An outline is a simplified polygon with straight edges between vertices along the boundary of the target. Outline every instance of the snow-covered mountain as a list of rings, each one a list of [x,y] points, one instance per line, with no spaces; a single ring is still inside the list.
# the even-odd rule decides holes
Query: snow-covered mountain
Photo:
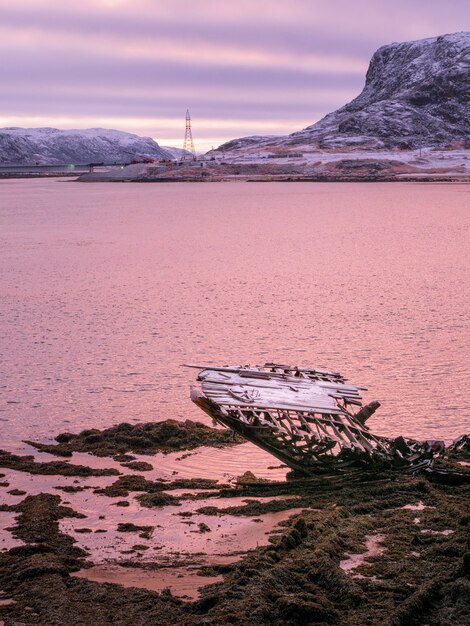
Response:
[[[470,138],[470,32],[461,32],[422,40],[386,45],[378,49],[372,57],[366,77],[365,87],[359,96],[346,105],[303,130],[284,137],[247,137],[226,143],[210,154],[223,153],[230,157],[231,152],[241,153],[246,150],[252,153],[258,148],[260,152],[293,151],[306,149],[333,149],[337,148],[366,149],[414,148],[425,146],[440,146]]]
[[[172,155],[174,159],[180,159],[184,157],[192,157],[192,154],[188,151],[181,148],[169,146],[162,146],[163,149],[168,152]]]
[[[172,154],[158,145],[153,139],[115,130],[98,128],[78,130],[61,130],[53,128],[15,128],[0,128],[0,164],[6,165],[57,164],[86,164],[94,162],[110,164],[116,162],[127,162],[147,156],[158,159],[172,159]]]

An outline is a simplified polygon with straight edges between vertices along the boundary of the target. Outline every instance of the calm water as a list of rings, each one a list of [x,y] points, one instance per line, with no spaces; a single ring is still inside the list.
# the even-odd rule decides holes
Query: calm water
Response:
[[[370,424],[379,434],[453,438],[470,429],[469,374],[469,186],[453,184],[293,184],[286,183],[156,184],[88,184],[50,180],[0,181],[0,250],[1,292],[0,329],[0,421],[2,445],[7,446],[25,438],[45,439],[63,431],[122,422],[205,417],[187,398],[195,372],[179,367],[183,363],[259,363],[267,360],[338,369],[354,382],[367,386],[366,400],[378,399],[383,405]]]

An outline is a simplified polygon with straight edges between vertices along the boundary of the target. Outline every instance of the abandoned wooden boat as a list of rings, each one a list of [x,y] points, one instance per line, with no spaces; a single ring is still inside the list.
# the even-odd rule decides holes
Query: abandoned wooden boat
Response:
[[[390,439],[374,435],[366,425],[366,420],[381,406],[377,400],[363,406],[361,393],[366,388],[350,384],[340,373],[271,363],[260,366],[226,366],[222,367],[189,365],[200,370],[197,379],[200,386],[191,388],[191,399],[218,423],[232,430],[273,455],[292,468],[306,474],[310,474],[333,469],[337,471],[355,464],[422,469],[431,464],[433,456],[442,452],[444,448],[443,442],[418,442],[401,437]]]

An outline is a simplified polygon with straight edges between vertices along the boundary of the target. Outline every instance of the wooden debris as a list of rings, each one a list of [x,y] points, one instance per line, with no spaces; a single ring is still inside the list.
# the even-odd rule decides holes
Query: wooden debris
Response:
[[[445,443],[437,441],[420,442],[400,437],[393,439],[373,435],[365,423],[380,406],[377,400],[363,406],[360,392],[366,388],[348,384],[340,373],[271,363],[261,366],[230,366],[222,367],[187,365],[200,370],[197,379],[200,386],[191,389],[191,399],[218,423],[229,428],[270,453],[294,469],[306,474],[314,474],[327,468],[341,471],[353,465],[378,466],[414,471],[431,469],[434,456],[442,455]]]

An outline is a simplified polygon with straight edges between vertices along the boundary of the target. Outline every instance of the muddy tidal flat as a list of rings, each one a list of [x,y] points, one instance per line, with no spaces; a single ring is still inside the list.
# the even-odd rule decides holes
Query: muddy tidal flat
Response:
[[[42,455],[71,459],[66,461],[47,461],[0,451],[2,501],[0,515],[9,525],[2,533],[0,560],[0,617],[6,626],[22,624],[54,625],[203,624],[390,624],[466,625],[470,616],[470,558],[468,505],[470,493],[469,449],[442,464],[458,470],[458,480],[436,481],[431,477],[362,470],[345,476],[293,477],[286,480],[259,480],[251,471],[227,483],[205,478],[149,479],[153,469],[149,448],[152,441],[155,464],[159,450],[177,449],[179,453],[205,445],[232,449],[245,444],[240,440],[227,441],[227,433],[191,421],[133,425],[124,423],[109,429],[60,434]],[[75,464],[76,449],[82,462],[87,456],[110,468]],[[43,448],[41,443],[30,442],[31,448]]]
[[[233,183],[152,185],[83,184],[52,180],[0,180],[0,261],[1,265],[0,368],[0,626],[293,624],[464,626],[470,623],[469,484],[442,484],[425,477],[366,473],[346,481],[325,477],[307,480],[287,480],[288,469],[268,454],[212,425],[188,399],[195,372],[181,367],[181,363],[263,363],[269,360],[342,371],[353,383],[367,387],[366,402],[377,398],[382,405],[367,424],[378,435],[451,440],[470,430],[468,289],[469,281],[469,186],[464,184]],[[466,473],[469,458],[448,459]]]

